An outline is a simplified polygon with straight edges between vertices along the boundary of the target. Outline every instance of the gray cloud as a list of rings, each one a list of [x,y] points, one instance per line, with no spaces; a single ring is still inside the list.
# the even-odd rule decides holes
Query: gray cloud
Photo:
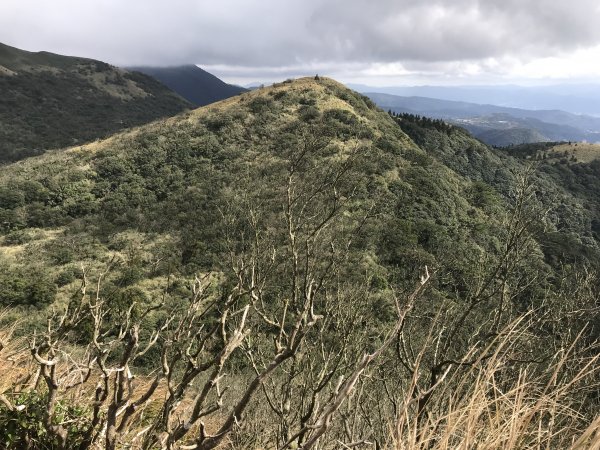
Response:
[[[452,0],[448,1],[432,0],[426,2],[417,0],[380,0],[376,2],[357,0],[350,2],[337,0],[328,2],[314,11],[311,27],[328,41],[348,43],[343,56],[364,60],[392,61],[403,60],[428,61],[448,61],[503,56],[508,54],[525,57],[544,56],[557,52],[594,44],[600,42],[600,29],[597,25],[600,14],[598,3],[593,0],[580,0],[569,2],[541,0]]]
[[[52,0],[3,0],[0,4],[0,41],[23,48],[92,57],[120,65],[152,64],[165,65],[194,62],[200,65],[255,68],[268,72],[283,67],[361,68],[365,70],[377,63],[401,63],[403,68],[434,67],[442,69],[450,63],[481,62],[491,58],[509,58],[519,61],[565,53],[600,44],[600,8],[596,0],[572,0],[568,2],[551,0],[220,0],[127,0]]]

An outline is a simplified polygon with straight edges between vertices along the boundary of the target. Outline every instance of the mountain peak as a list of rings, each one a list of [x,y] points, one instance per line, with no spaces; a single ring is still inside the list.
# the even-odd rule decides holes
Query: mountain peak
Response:
[[[245,92],[240,96],[217,102],[199,110],[198,114],[202,114],[206,111],[222,110],[234,106],[239,102],[251,102],[257,99],[276,100],[287,104],[292,110],[309,106],[314,106],[321,110],[330,109],[334,107],[349,110],[353,109],[349,102],[353,98],[356,104],[366,101],[371,107],[375,108],[375,104],[366,97],[351,90],[341,83],[333,79],[325,77],[302,77],[295,79],[289,79],[264,87]]]

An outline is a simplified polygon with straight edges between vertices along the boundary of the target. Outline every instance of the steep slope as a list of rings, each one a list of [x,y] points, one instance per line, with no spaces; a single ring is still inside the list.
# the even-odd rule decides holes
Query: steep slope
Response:
[[[551,158],[533,161],[532,152],[541,152],[556,145],[552,143],[527,144],[493,151],[474,139],[464,129],[440,121],[412,115],[402,115],[394,118],[400,126],[420,147],[437,160],[486,192],[489,187],[506,199],[513,198],[523,177],[527,179],[540,212],[544,211],[546,223],[541,226],[546,232],[536,234],[536,240],[540,243],[546,260],[555,265],[558,261],[573,263],[589,263],[597,267],[600,260],[599,247],[600,237],[595,229],[598,207],[588,199],[597,197],[600,191],[592,177],[585,182],[589,187],[585,192],[563,183],[555,172],[564,173],[564,166],[586,173],[594,173],[596,161],[586,164],[569,164],[566,157],[559,162]],[[566,176],[571,182],[578,177]],[[477,198],[483,194],[471,192]]]
[[[573,143],[543,143],[508,147],[504,150],[509,154],[525,161],[533,161],[538,167],[538,171],[557,185],[576,196],[581,202],[586,212],[584,219],[589,232],[585,234],[584,239],[600,241],[600,170],[599,147],[593,144]],[[564,253],[574,253],[581,252],[580,248],[576,245],[576,250],[569,249],[569,238],[565,236],[565,240],[555,239]]]
[[[228,84],[211,74],[194,65],[183,65],[185,66],[165,67],[132,67],[131,69],[148,75],[158,80],[196,106],[202,106],[234,96],[246,91],[244,88]]]
[[[87,245],[78,245],[68,251],[68,257],[57,266],[54,253],[68,242],[93,242],[99,254],[109,253],[117,236],[140,235],[156,259],[163,260],[159,252],[170,252],[169,269],[188,274],[198,270],[218,270],[223,257],[222,217],[217,213],[244,193],[266,208],[268,217],[280,210],[283,199],[277,199],[285,184],[287,164],[306,146],[314,148],[304,183],[316,183],[333,175],[329,171],[352,154],[356,211],[373,208],[379,220],[372,222],[355,256],[360,259],[371,253],[370,262],[397,282],[407,284],[423,264],[470,268],[472,256],[484,250],[494,253],[497,242],[506,231],[503,224],[516,188],[517,174],[527,169],[518,159],[502,159],[460,129],[424,119],[393,119],[362,97],[329,80],[302,79],[246,94],[89,145],[52,153],[6,167],[0,173],[2,206],[0,217],[7,247],[22,242],[25,256],[30,246],[42,245],[49,259],[37,257],[29,263],[56,275],[87,256]],[[536,202],[551,209],[558,200],[569,209],[544,225],[555,237],[568,235],[575,243],[567,256],[561,246],[547,244],[545,236],[540,234],[535,266],[566,257],[597,264],[598,245],[590,225],[592,218],[579,199],[547,179],[537,177],[542,188]],[[62,237],[30,230],[35,228],[61,230]],[[150,276],[143,268],[136,283]],[[117,247],[129,246],[125,238]]]
[[[133,374],[150,373],[159,381],[178,374],[165,369],[165,361],[180,361],[179,369],[212,372],[206,386],[217,406],[195,409],[222,426],[243,447],[285,447],[289,437],[280,433],[283,426],[303,444],[302,430],[328,413],[322,448],[339,448],[339,443],[364,438],[390,443],[389,424],[397,420],[397,405],[425,392],[427,400],[409,414],[416,421],[450,401],[447,394],[471,382],[492,348],[501,351],[502,362],[491,374],[503,384],[521,381],[523,370],[539,374],[541,390],[557,380],[546,364],[583,329],[575,361],[587,361],[598,334],[597,290],[600,256],[586,201],[543,172],[532,171],[527,161],[488,148],[460,128],[420,117],[393,117],[378,109],[370,100],[329,79],[304,79],[281,83],[114,135],[107,140],[48,153],[0,168],[0,306],[12,307],[3,320],[22,319],[21,334],[38,324],[45,306],[77,308],[78,298],[92,310],[67,343],[79,346],[98,336],[114,338],[135,320],[130,339],[114,353],[116,362],[139,350],[142,356],[130,365]],[[596,381],[592,373],[560,404],[568,411],[577,410],[568,432],[580,434],[597,412]],[[337,380],[357,382],[361,409],[347,399],[348,412],[366,411],[355,419],[362,433],[350,439],[330,403],[355,387]],[[154,331],[177,332],[177,317],[186,316],[198,298],[207,313],[186,332],[161,341]],[[393,342],[364,378],[359,363],[386,342]],[[548,432],[549,448],[562,448],[573,436]],[[146,408],[138,433],[145,434],[160,408]],[[107,330],[96,334],[97,309],[106,306]],[[183,405],[206,398],[193,388]],[[221,396],[218,380],[234,387]],[[142,351],[154,335],[156,346]],[[509,339],[504,351],[496,339]],[[192,439],[210,440],[200,431]],[[181,348],[178,339],[193,339]],[[536,421],[532,436],[540,435]]]
[[[395,119],[376,109],[370,101],[328,80],[302,79],[252,92],[161,122],[145,126],[98,143],[56,152],[5,167],[1,172],[3,206],[0,212],[4,232],[18,235],[30,227],[52,228],[59,227],[67,234],[83,232],[81,226],[94,224],[91,235],[108,245],[114,232],[167,233],[173,240],[173,251],[179,255],[178,270],[189,272],[201,267],[208,268],[220,258],[219,219],[214,212],[235,192],[279,192],[285,180],[285,167],[292,154],[310,143],[315,146],[315,171],[326,178],[329,163],[350,152],[357,152],[354,170],[363,196],[359,203],[376,205],[381,215],[370,236],[365,237],[383,265],[417,267],[426,261],[441,265],[450,248],[465,244],[464,255],[491,244],[501,232],[495,217],[500,210],[506,213],[516,173],[526,169],[518,159],[503,160],[459,128],[424,119]],[[590,228],[574,229],[589,217],[569,193],[545,180],[544,195],[538,199],[549,206],[558,197],[573,205],[571,228],[582,236],[591,234]],[[482,181],[494,192],[488,204],[472,198],[472,183]],[[409,263],[405,245],[421,252],[418,259]],[[396,248],[384,243],[401,235],[403,244]],[[592,239],[590,251],[595,252],[598,246]],[[562,217],[553,227],[565,224]],[[281,203],[275,202],[270,207],[277,209]]]
[[[107,136],[121,129],[142,124],[183,111],[191,105],[152,78],[142,74],[125,71],[102,62],[89,59],[63,56],[45,52],[32,53],[0,44],[0,157],[0,162],[14,160],[31,155],[41,153],[47,149],[69,146]]]

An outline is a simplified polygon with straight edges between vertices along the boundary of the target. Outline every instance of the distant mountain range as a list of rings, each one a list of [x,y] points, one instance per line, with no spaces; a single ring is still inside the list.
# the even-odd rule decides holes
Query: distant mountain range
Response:
[[[182,65],[184,66],[162,67],[151,67],[145,66],[128,68],[155,78],[180,95],[195,106],[202,106],[240,94],[248,90],[239,86],[227,84],[215,76],[194,65]]]
[[[107,136],[125,128],[147,123],[156,119],[171,116],[193,106],[188,102],[154,79],[141,73],[127,71],[96,60],[58,55],[46,52],[29,52],[0,44],[0,146],[0,162],[15,160],[43,152],[48,149],[69,146]]]
[[[532,142],[553,141],[600,141],[600,118],[575,114],[558,110],[529,110],[485,104],[479,104],[413,96],[408,97],[379,93],[366,93],[381,108],[399,113],[408,113],[442,119],[459,125],[470,131],[474,136],[491,145],[502,146]]]
[[[351,88],[363,93],[381,93],[409,97],[425,97],[443,100],[468,102],[479,104],[488,104],[530,110],[560,110],[570,112],[574,114],[584,114],[600,117],[600,84],[561,84],[546,86],[523,86],[509,85],[487,86],[419,86],[397,87],[377,87],[364,85],[348,84]]]

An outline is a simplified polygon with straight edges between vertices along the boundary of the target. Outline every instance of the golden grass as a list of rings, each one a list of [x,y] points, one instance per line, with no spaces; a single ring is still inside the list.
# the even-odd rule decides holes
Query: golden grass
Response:
[[[7,391],[13,390],[26,380],[31,371],[31,356],[27,350],[25,341],[13,338],[14,331],[19,325],[18,321],[13,321],[11,325],[0,328],[0,396],[4,396]],[[3,309],[0,313],[0,323],[9,318],[9,311]]]
[[[412,408],[412,396],[408,395],[403,411],[393,427],[390,449],[399,450],[501,449],[506,450],[535,449],[600,449],[600,414],[586,428],[585,421],[578,410],[577,400],[572,397],[590,379],[597,379],[600,356],[582,358],[574,351],[578,342],[574,342],[571,347],[556,354],[553,361],[544,373],[537,373],[534,366],[522,365],[515,377],[507,381],[506,370],[514,336],[520,332],[514,329],[500,341],[489,359],[479,361],[467,372],[449,379],[429,409],[430,413],[425,424],[417,422]]]
[[[116,81],[117,74],[113,72],[95,72],[92,74],[83,77],[91,82],[94,86],[112,96],[124,100],[130,100],[136,98],[144,98],[150,95],[137,85],[134,81],[124,78],[120,80],[126,84],[117,84]],[[124,71],[118,69],[119,73],[124,73]]]
[[[17,73],[1,65],[0,66],[0,76],[12,76],[17,74]]]
[[[0,260],[4,259],[12,262],[16,262],[22,254],[28,248],[29,243],[18,245],[10,245],[6,244],[6,238],[2,238],[0,241]],[[64,232],[64,228],[46,229],[41,229],[31,229],[27,230],[31,237],[31,241],[35,241],[37,243],[48,242],[55,239]]]
[[[552,147],[548,152],[549,156],[562,156],[566,152],[569,159],[574,155],[576,159],[576,162],[588,163],[600,158],[600,144],[594,143],[578,142],[576,143],[565,143]]]
[[[11,262],[15,262],[25,249],[26,245],[0,246],[0,259],[10,260]]]

